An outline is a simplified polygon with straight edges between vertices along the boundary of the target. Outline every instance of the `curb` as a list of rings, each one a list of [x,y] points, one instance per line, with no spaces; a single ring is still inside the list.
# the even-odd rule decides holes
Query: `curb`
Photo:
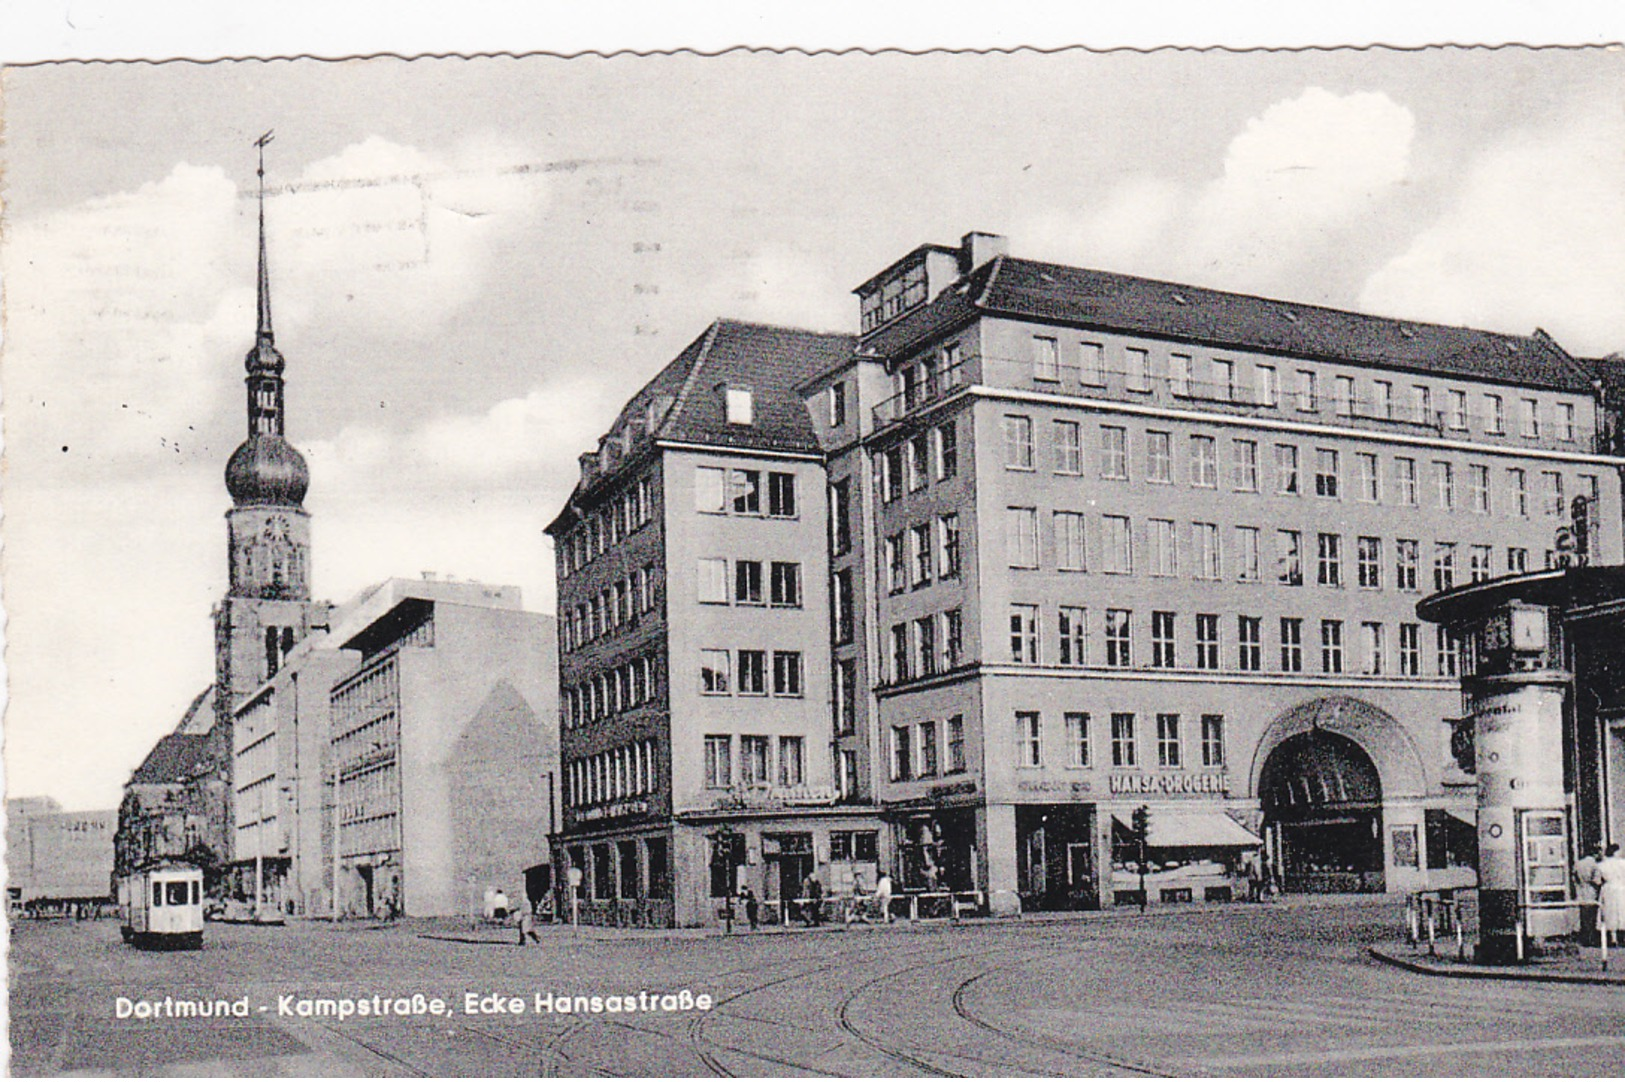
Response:
[[[1377,961],[1418,974],[1456,979],[1516,981],[1588,985],[1625,985],[1625,974],[1577,973],[1483,966],[1464,963],[1440,964],[1417,958],[1407,958],[1376,946],[1367,946],[1368,954]]]

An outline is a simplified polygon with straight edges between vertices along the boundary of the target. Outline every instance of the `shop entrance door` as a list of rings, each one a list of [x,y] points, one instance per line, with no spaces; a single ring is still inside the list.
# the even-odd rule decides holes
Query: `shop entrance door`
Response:
[[[1315,730],[1288,738],[1271,752],[1262,771],[1260,789],[1266,826],[1278,828],[1281,886],[1286,892],[1307,893],[1381,892],[1384,888],[1384,860],[1382,840],[1382,798],[1380,780],[1370,756],[1352,739],[1323,730]]]

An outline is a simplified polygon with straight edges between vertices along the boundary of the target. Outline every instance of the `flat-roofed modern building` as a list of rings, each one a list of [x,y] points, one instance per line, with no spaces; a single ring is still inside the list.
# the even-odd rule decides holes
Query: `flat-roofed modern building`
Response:
[[[1474,783],[1449,752],[1460,709],[1455,642],[1414,615],[1417,598],[1438,588],[1552,563],[1576,494],[1591,507],[1595,559],[1620,558],[1620,458],[1598,434],[1613,429],[1590,370],[1544,334],[1512,335],[1389,319],[1011,257],[1002,238],[972,233],[957,247],[921,246],[858,288],[863,329],[849,361],[804,385],[831,481],[836,758],[866,770],[896,844],[900,886],[988,890],[994,908],[1110,905],[1139,889],[1129,827],[1138,806],[1150,810],[1151,901],[1233,893],[1245,854],[1259,850],[1290,890],[1403,890],[1471,878]]]
[[[581,456],[581,482],[549,528],[557,559],[564,808],[555,861],[582,873],[577,903],[583,921],[689,925],[717,922],[720,902],[746,884],[777,914],[815,868],[829,887],[875,871],[879,861],[877,824],[857,792],[843,786],[832,744],[825,460],[797,386],[817,373],[846,363],[852,338],[719,320],[629,400],[596,451]]]

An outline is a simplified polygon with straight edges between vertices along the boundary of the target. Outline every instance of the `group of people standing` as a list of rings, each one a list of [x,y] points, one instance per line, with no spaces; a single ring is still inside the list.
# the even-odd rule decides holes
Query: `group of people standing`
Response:
[[[1608,937],[1609,945],[1619,944],[1619,933],[1625,930],[1625,857],[1620,856],[1620,846],[1616,843],[1607,845],[1606,849],[1596,848],[1576,862],[1574,873],[1579,889],[1581,906],[1596,906],[1598,934]]]
[[[892,880],[888,873],[882,872],[878,875],[875,891],[871,894],[860,893],[854,896],[846,915],[847,924],[855,920],[891,922]],[[801,884],[801,894],[794,904],[799,909],[805,926],[815,928],[823,925],[825,893],[823,885],[815,873],[810,873]],[[753,889],[747,884],[740,886],[737,900],[744,913],[750,929],[755,932],[760,926],[760,903]]]

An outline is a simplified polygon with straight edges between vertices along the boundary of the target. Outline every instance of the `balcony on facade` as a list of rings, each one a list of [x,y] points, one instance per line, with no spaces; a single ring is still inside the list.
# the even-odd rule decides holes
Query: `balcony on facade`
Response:
[[[1382,434],[1493,443],[1516,449],[1602,453],[1598,430],[1576,423],[1565,426],[1547,415],[1533,434],[1523,430],[1512,399],[1501,418],[1481,411],[1422,408],[1412,403],[1353,395],[1340,396],[1323,384],[1310,393],[1296,386],[1264,387],[1238,379],[1226,384],[1172,374],[1139,372],[1104,366],[1096,369],[1062,363],[1040,369],[1032,360],[969,354],[957,363],[944,368],[910,366],[902,390],[872,407],[875,431],[879,432],[946,399],[967,386],[976,385],[1091,400],[1117,402],[1355,428]],[[1495,385],[1509,395],[1519,389],[1512,385]]]

